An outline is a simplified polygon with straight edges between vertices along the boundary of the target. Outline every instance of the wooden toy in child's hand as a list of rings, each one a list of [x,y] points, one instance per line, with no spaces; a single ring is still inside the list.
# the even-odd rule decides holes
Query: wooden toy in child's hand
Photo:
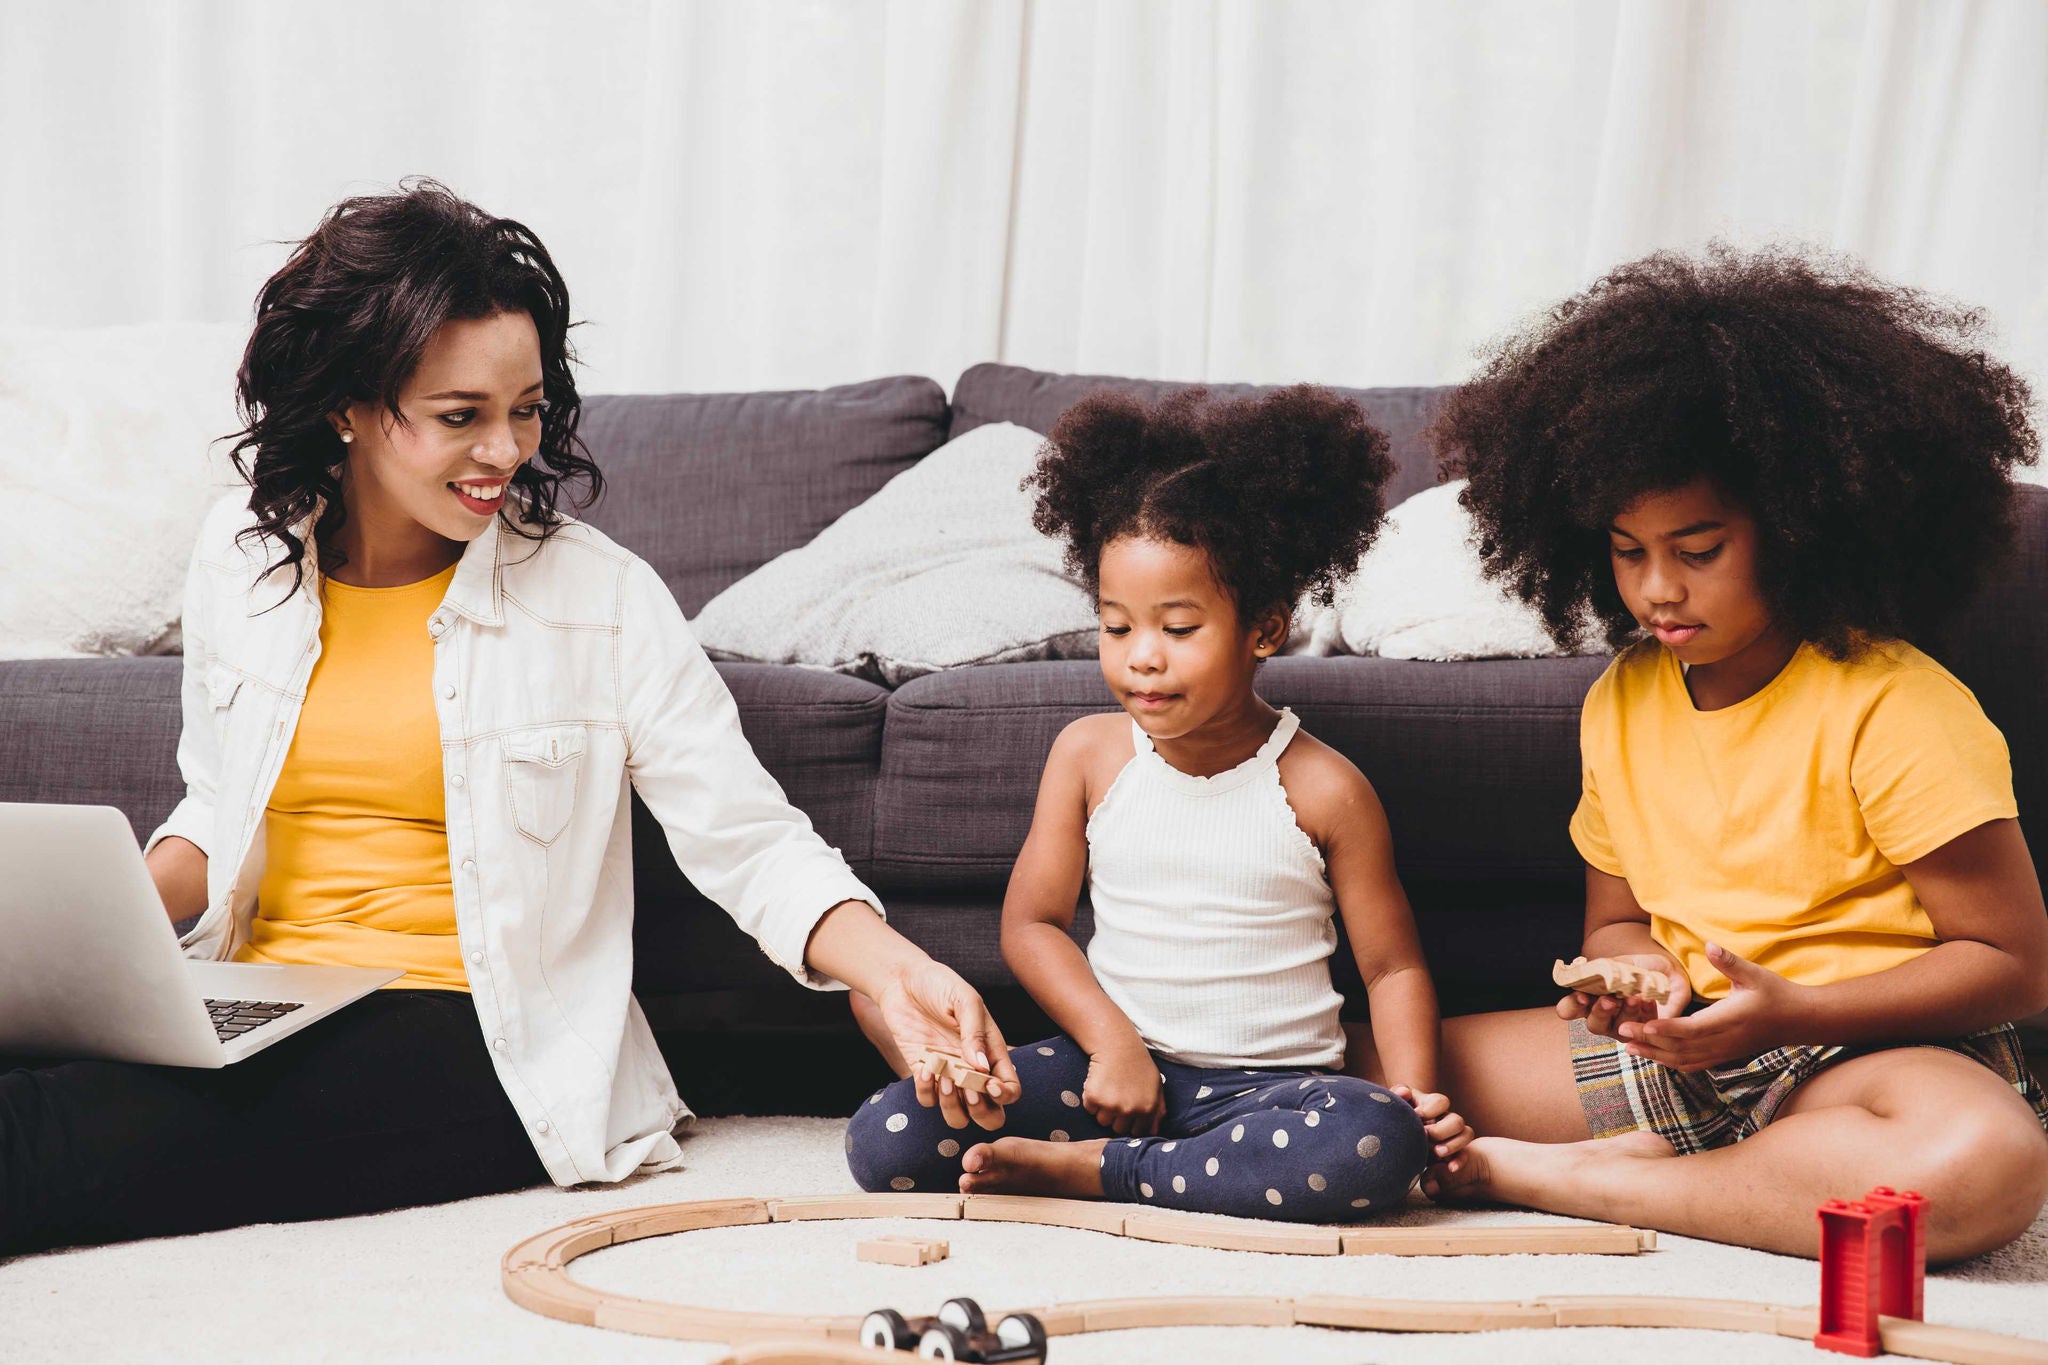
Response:
[[[977,1094],[985,1094],[992,1075],[969,1064],[956,1053],[936,1048],[924,1048],[913,1061],[923,1064],[934,1080],[949,1079],[958,1089]]]
[[[1670,996],[1669,981],[1665,974],[1640,968],[1611,958],[1588,959],[1580,955],[1569,963],[1558,959],[1553,968],[1553,981],[1560,987],[1593,995],[1625,998],[1640,997],[1658,1003],[1666,1002]]]

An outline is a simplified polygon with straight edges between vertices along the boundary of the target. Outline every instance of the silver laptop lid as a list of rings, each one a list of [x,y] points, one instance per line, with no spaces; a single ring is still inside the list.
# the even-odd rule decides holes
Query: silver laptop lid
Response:
[[[220,1066],[220,1047],[207,1014],[186,973],[174,932],[126,817],[113,807],[0,803],[0,1054],[128,1060],[192,1066]]]

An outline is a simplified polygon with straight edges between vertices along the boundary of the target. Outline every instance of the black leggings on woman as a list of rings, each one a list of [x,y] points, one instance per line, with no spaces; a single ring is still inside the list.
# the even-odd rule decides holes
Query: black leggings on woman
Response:
[[[457,991],[380,991],[231,1067],[205,1070],[95,1061],[60,1063],[0,1059],[0,1257],[59,1246],[204,1231],[246,1224],[331,1218],[502,1192],[545,1182],[546,1172],[497,1078],[469,996]]]

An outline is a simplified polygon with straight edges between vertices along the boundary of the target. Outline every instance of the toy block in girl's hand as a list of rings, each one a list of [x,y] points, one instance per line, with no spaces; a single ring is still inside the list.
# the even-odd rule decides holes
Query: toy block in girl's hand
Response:
[[[992,1077],[990,1072],[980,1070],[968,1063],[956,1053],[936,1048],[925,1048],[915,1060],[922,1063],[935,1079],[948,1079],[959,1089],[977,1094],[984,1094]]]
[[[1610,958],[1587,959],[1581,955],[1568,963],[1558,959],[1553,968],[1553,981],[1560,987],[1589,994],[1624,998],[1641,997],[1661,1004],[1669,998],[1669,981],[1663,973],[1645,970]]]

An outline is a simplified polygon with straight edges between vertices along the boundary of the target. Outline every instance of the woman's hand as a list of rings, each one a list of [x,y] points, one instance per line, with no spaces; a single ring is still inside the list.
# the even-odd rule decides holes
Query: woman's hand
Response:
[[[1462,1116],[1452,1111],[1448,1097],[1437,1092],[1417,1092],[1405,1085],[1391,1086],[1391,1093],[1409,1104],[1423,1122],[1425,1134],[1431,1141],[1432,1166],[1445,1165],[1451,1173],[1459,1170],[1462,1164],[1455,1158],[1476,1136]]]
[[[1147,1136],[1156,1134],[1165,1114],[1163,1086],[1157,1066],[1149,1051],[1136,1041],[1114,1049],[1092,1054],[1082,1093],[1082,1105],[1096,1121],[1120,1136]]]
[[[1790,1042],[1805,1041],[1796,1037],[1801,1002],[1809,989],[1714,945],[1707,944],[1708,961],[1732,982],[1728,996],[1695,1014],[1622,1021],[1616,1032],[1631,1055],[1656,1061],[1677,1071],[1694,1072],[1732,1061],[1745,1060]]]
[[[1557,1007],[1559,1015],[1566,1020],[1584,1019],[1589,1032],[1602,1037],[1619,1038],[1625,1036],[1618,1031],[1622,1024],[1681,1017],[1690,1001],[1690,984],[1684,973],[1677,969],[1672,959],[1660,953],[1648,954],[1609,955],[1612,960],[1662,975],[1668,983],[1668,998],[1661,1003],[1639,996],[1622,998],[1578,992],[1565,996]]]
[[[985,1129],[998,1129],[1005,1122],[1004,1104],[1015,1100],[1022,1090],[1006,1043],[980,996],[951,968],[927,959],[892,976],[874,999],[882,1021],[903,1056],[910,1060],[919,1104],[938,1107],[949,1128],[965,1129],[971,1121]],[[973,1066],[993,1074],[985,1096],[964,1092],[946,1080],[936,1078],[917,1061],[927,1047],[957,1053]]]

